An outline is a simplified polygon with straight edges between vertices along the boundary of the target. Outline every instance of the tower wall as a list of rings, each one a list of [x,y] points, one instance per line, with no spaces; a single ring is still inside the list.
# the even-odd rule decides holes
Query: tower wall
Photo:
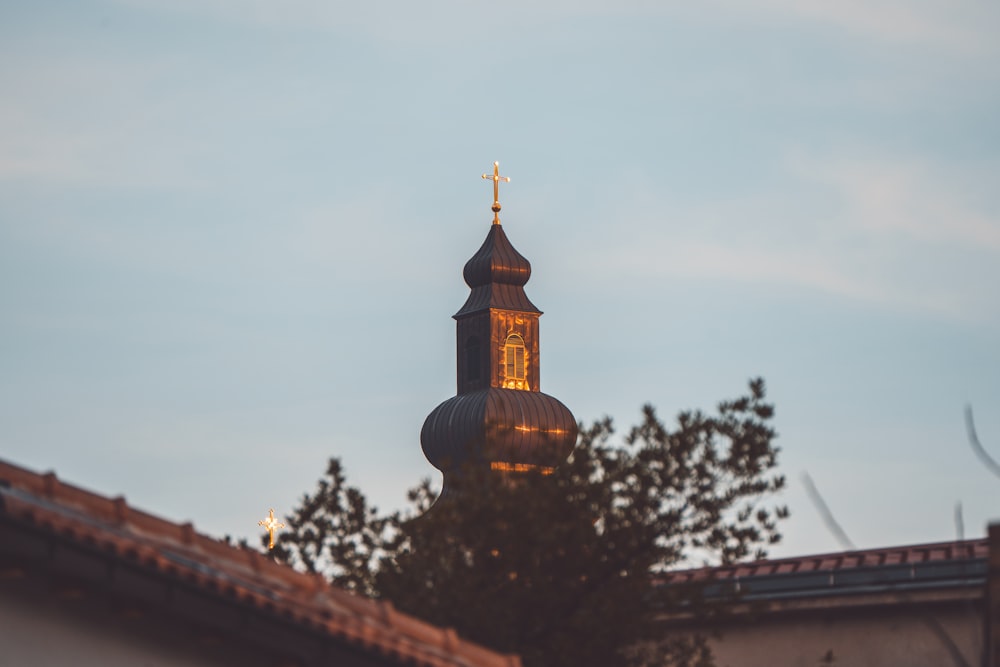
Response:
[[[457,320],[456,341],[457,394],[465,393],[490,387],[503,388],[514,388],[531,391],[540,391],[539,338],[539,314],[496,309],[490,309]],[[525,375],[522,387],[509,385],[506,370],[505,348],[507,337],[513,333],[522,337],[525,345]],[[470,342],[473,338],[479,342],[475,354],[470,354]]]

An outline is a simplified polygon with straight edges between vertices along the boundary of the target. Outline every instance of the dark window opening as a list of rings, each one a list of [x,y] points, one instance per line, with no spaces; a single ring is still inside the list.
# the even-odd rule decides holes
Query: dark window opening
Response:
[[[478,336],[471,336],[466,340],[465,347],[466,360],[465,358],[466,381],[479,381],[481,374],[481,365],[480,344]]]

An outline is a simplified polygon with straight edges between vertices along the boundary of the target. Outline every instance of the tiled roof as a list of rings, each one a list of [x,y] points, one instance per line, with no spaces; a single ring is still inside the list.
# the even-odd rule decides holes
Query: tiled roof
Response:
[[[130,507],[122,497],[108,498],[60,481],[54,473],[38,474],[0,460],[0,518],[97,552],[104,556],[139,568],[145,572],[182,582],[217,597],[272,616],[348,644],[383,655],[402,663],[433,667],[521,667],[518,656],[499,654],[459,638],[453,629],[441,629],[395,610],[390,603],[367,599],[329,585],[321,576],[300,573],[251,549],[237,547],[197,532],[191,523],[174,523]],[[1,548],[7,557],[19,554],[6,535]]]
[[[966,540],[842,552],[778,559],[768,559],[731,565],[683,570],[669,573],[667,577],[670,583],[679,583],[707,579],[721,579],[778,574],[843,570],[857,568],[901,564],[914,564],[953,561],[965,561],[986,560],[988,553],[988,538]]]
[[[982,586],[986,578],[989,543],[987,538],[842,552],[782,559],[766,560],[723,566],[674,571],[663,575],[660,582],[668,585],[703,584],[708,597],[726,591],[737,591],[746,599],[757,597],[790,597],[839,593],[867,592],[888,589],[924,589],[948,587]]]

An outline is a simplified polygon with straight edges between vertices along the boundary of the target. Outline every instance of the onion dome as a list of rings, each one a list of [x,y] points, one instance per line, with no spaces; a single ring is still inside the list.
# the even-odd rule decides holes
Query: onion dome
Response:
[[[540,392],[491,387],[487,389],[455,396],[439,405],[425,420],[421,433],[421,443],[425,455],[432,465],[446,473],[467,464],[484,464],[496,470],[517,472],[534,468],[552,469],[567,458],[575,446],[578,428],[574,416],[559,400]]]
[[[467,301],[454,317],[459,317],[490,308],[498,308],[542,314],[528,298],[523,289],[531,274],[530,262],[512,246],[500,224],[493,224],[482,246],[464,267],[463,276],[471,291]]]

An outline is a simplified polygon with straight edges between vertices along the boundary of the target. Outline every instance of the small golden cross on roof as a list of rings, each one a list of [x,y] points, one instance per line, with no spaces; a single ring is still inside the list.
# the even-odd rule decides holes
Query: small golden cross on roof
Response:
[[[499,181],[510,182],[510,178],[508,177],[499,175],[499,167],[498,162],[494,162],[494,167],[493,174],[483,174],[482,179],[489,179],[493,181],[494,197],[494,202],[492,208],[494,215],[493,224],[501,224],[498,215],[501,208],[498,197],[499,197]]]
[[[259,526],[265,527],[269,534],[269,541],[268,550],[272,549],[274,546],[274,536],[277,529],[285,528],[285,524],[275,520],[273,508],[269,510],[269,517],[264,520],[260,520],[258,523]]]

